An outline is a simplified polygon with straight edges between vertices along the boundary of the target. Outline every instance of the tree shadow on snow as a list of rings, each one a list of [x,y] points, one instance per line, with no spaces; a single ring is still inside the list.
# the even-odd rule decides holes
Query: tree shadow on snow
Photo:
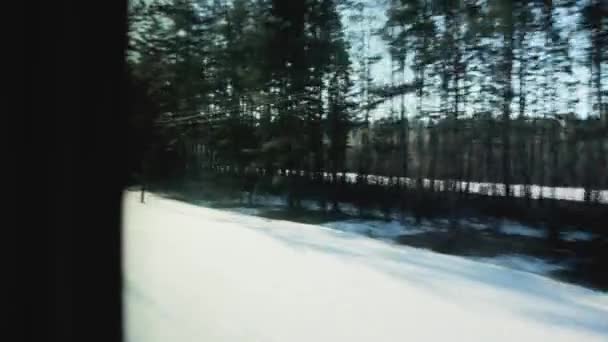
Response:
[[[276,231],[272,229],[257,229],[291,247],[325,253],[347,260],[356,259],[375,270],[415,285],[432,292],[448,301],[455,301],[454,294],[450,289],[461,287],[467,288],[476,283],[498,290],[497,295],[514,294],[532,298],[521,307],[516,305],[510,306],[508,301],[500,304],[505,308],[534,320],[558,326],[604,334],[608,333],[608,309],[602,309],[577,300],[577,297],[600,296],[599,292],[558,282],[530,273],[503,268],[457,257],[439,254],[415,248],[383,244],[369,239],[357,238],[352,234],[328,230],[317,239],[307,237],[305,233],[290,233],[286,230]],[[561,290],[567,287],[569,291],[567,295]],[[484,300],[483,296],[479,296],[477,300]]]

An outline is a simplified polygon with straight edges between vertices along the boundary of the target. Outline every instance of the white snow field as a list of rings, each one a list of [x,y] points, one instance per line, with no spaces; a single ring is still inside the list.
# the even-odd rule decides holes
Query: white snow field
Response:
[[[124,199],[123,233],[125,337],[128,342],[247,341],[332,341],[608,341],[608,294],[558,282],[544,277],[471,260],[393,244],[323,227],[268,219],[195,206],[147,194],[145,204],[140,204],[137,192],[126,192]]]

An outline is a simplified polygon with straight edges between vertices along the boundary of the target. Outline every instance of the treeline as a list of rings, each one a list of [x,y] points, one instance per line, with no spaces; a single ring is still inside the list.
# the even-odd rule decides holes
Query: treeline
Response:
[[[170,3],[135,4],[131,10],[131,42],[129,54],[133,87],[156,108],[142,108],[135,116],[152,120],[162,138],[157,137],[154,141],[161,142],[158,148],[172,150],[173,159],[190,172],[192,153],[204,155],[211,165],[232,165],[241,170],[254,162],[269,170],[280,168],[313,170],[343,170],[347,136],[352,120],[350,97],[352,87],[350,59],[340,20],[337,1],[194,1],[178,0]],[[135,153],[144,146],[134,147]]]
[[[599,1],[446,1],[414,0],[410,1],[390,1],[386,23],[380,34],[390,47],[391,75],[411,71],[415,94],[416,107],[409,116],[403,106],[391,117],[401,125],[399,152],[403,156],[402,173],[433,178],[502,182],[510,197],[512,184],[560,186],[584,186],[587,200],[592,198],[593,188],[608,188],[608,136],[607,107],[603,99],[606,88],[602,68],[606,66],[608,8]],[[589,109],[586,118],[578,115],[580,101],[586,101]],[[580,99],[580,87],[587,87],[589,98]],[[580,73],[587,72],[589,84],[583,84]],[[415,163],[411,163],[410,156],[415,156]],[[409,138],[412,133],[417,137],[413,140]]]
[[[608,132],[605,77],[608,50],[607,9],[600,0],[576,1],[444,1],[428,0],[388,1],[383,29],[373,31],[369,23],[371,12],[367,2],[339,0],[178,0],[134,3],[131,7],[128,59],[133,118],[132,170],[142,177],[171,178],[196,175],[203,170],[229,166],[240,175],[248,168],[263,169],[268,175],[279,169],[303,170],[311,179],[323,172],[356,172],[363,176],[372,173],[421,179],[441,179],[500,182],[509,190],[513,184],[585,187],[586,200],[593,201],[594,190],[608,188]],[[389,50],[390,81],[374,79],[372,67],[381,58],[370,48],[372,37],[381,37]],[[358,28],[347,40],[345,22]],[[580,112],[580,101],[587,101],[585,117]],[[588,89],[589,98],[581,99],[579,89]]]
[[[502,183],[500,164],[502,149],[500,125],[494,122],[469,118],[459,119],[456,140],[460,164],[454,164],[452,134],[448,120],[442,120],[430,124],[418,119],[408,119],[405,136],[410,140],[405,144],[399,143],[403,123],[398,119],[385,118],[375,121],[371,127],[371,157],[370,172],[377,175],[398,176],[403,175],[402,153],[406,155],[409,168],[406,176],[410,178],[445,179],[459,180],[465,183],[471,182]],[[513,184],[550,186],[569,187],[589,187],[593,189],[608,189],[604,175],[608,173],[603,153],[608,150],[607,139],[598,137],[598,122],[594,119],[580,119],[573,116],[563,116],[558,119],[546,118],[517,118],[512,121],[514,153],[511,157],[512,179]],[[352,147],[347,153],[347,168],[354,171],[358,159],[363,152],[361,130],[354,128],[350,135]],[[406,153],[402,152],[403,145],[411,146]],[[547,132],[556,132],[554,137]],[[519,197],[525,194],[516,193]]]

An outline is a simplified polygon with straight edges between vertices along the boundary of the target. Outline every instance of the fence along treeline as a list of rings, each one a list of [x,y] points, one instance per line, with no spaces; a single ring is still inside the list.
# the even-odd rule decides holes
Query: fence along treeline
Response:
[[[135,173],[150,178],[178,178],[227,165],[241,175],[249,167],[264,169],[268,175],[279,169],[305,170],[307,178],[315,178],[321,171],[370,173],[418,178],[500,182],[509,190],[513,184],[585,187],[586,201],[594,201],[594,190],[608,188],[606,94],[607,16],[601,1],[449,1],[421,0],[389,1],[385,27],[376,33],[389,47],[393,77],[391,84],[373,85],[370,65],[379,59],[369,51],[369,31],[362,33],[359,52],[352,56],[340,15],[359,21],[366,16],[366,2],[330,0],[256,0],[210,1],[176,0],[134,3],[130,9],[130,42],[128,56],[133,105],[133,128],[137,135],[131,146]],[[376,105],[394,98],[411,102],[384,118],[373,120],[369,113]],[[587,70],[589,95],[587,99],[577,98],[580,79],[573,69]],[[290,205],[297,205],[295,198],[302,186],[297,177],[290,177],[288,184]],[[583,117],[576,112],[578,101],[588,101],[589,115]],[[414,194],[421,186],[401,193]]]

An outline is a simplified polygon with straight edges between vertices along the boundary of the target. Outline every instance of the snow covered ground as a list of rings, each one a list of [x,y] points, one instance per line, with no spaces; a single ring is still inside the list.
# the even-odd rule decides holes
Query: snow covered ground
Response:
[[[321,226],[330,228],[342,231],[355,233],[378,239],[389,241],[394,241],[398,236],[405,235],[412,235],[435,231],[446,231],[445,229],[434,227],[432,227],[429,223],[418,226],[404,224],[396,220],[387,221],[375,220],[370,220],[352,219],[350,220],[336,221],[322,224]]]
[[[500,225],[500,229],[501,233],[508,235],[515,235],[531,237],[538,238],[545,238],[547,235],[546,231],[532,228],[512,221],[504,220]]]
[[[134,342],[179,341],[451,341],[608,341],[608,295],[535,275],[481,262],[388,243],[351,233],[323,227],[268,219],[190,205],[148,194],[146,204],[139,204],[137,194],[127,192],[124,201],[124,301],[126,341]]]
[[[352,204],[340,203],[340,211],[353,217],[349,219],[341,219],[336,221],[320,223],[320,226],[361,235],[368,237],[393,243],[403,236],[430,233],[448,233],[450,224],[448,219],[423,220],[418,225],[413,218],[408,216],[403,217],[396,213],[391,213],[389,220],[379,219],[385,215],[377,210],[369,212],[379,218],[374,219],[364,219],[358,218],[358,211]],[[559,262],[554,260],[546,259],[516,253],[489,257],[468,257],[472,259],[502,266],[515,270],[525,271],[541,275],[550,276],[556,271],[573,267],[564,261]],[[504,219],[503,220],[482,222],[477,218],[461,218],[458,229],[471,229],[481,232],[485,231],[498,232],[505,235],[512,235],[536,239],[547,238],[548,233],[545,227],[533,227],[513,221]],[[233,205],[222,209],[229,211],[246,215],[264,216],[270,211],[280,211],[285,210],[287,205],[285,199],[280,196],[268,195],[262,196],[256,195],[254,207],[241,206],[238,201],[233,201]],[[589,241],[597,237],[596,234],[571,227],[560,232],[561,239],[568,242]],[[317,201],[303,200],[302,207],[313,211],[321,209]],[[197,201],[197,205],[208,206],[214,206],[212,201]]]
[[[594,239],[597,235],[589,232],[579,231],[571,231],[567,232],[562,232],[561,234],[561,238],[566,241],[589,241]]]
[[[424,220],[421,225],[414,225],[412,217],[406,217],[406,223],[402,223],[399,213],[390,213],[390,221],[378,219],[372,219],[364,220],[355,218],[348,220],[327,223],[322,225],[330,228],[362,234],[371,237],[387,240],[393,240],[401,235],[409,235],[430,232],[447,232],[448,220],[442,219],[431,222]],[[287,205],[285,199],[280,196],[267,195],[263,196],[254,196],[256,207],[248,207],[236,206],[226,210],[248,215],[259,215],[268,210],[283,210]],[[539,238],[547,238],[547,232],[545,228],[528,226],[517,222],[505,219],[495,223],[502,234]],[[566,241],[589,241],[595,238],[597,234],[594,234],[573,227],[560,233],[562,239]],[[460,226],[475,229],[480,231],[494,229],[492,224],[473,221],[468,219],[460,219]],[[340,212],[357,217],[359,211],[354,205],[347,203],[339,203]],[[318,202],[309,200],[302,200],[302,207],[308,210],[320,210]],[[369,212],[378,217],[384,217],[384,214],[376,210]],[[197,204],[210,206],[212,201],[207,203],[200,202]],[[331,208],[328,203],[328,210]],[[246,193],[241,196],[246,197]]]
[[[505,266],[511,269],[523,271],[538,274],[549,274],[550,272],[562,269],[565,266],[551,263],[539,258],[522,255],[502,255],[494,257],[482,257],[472,258],[472,259],[500,266]]]

